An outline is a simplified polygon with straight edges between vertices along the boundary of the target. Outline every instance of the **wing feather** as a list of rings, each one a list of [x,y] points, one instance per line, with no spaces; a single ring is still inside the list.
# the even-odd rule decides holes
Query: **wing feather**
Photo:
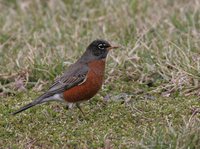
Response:
[[[71,71],[66,71],[60,78],[56,79],[56,80],[53,84],[45,94],[43,94],[44,98],[46,98],[58,93],[60,93],[75,86],[81,84],[84,80],[85,82],[86,75],[87,77],[88,70],[88,66],[84,65],[75,65],[79,67],[70,67],[74,69],[69,70]]]

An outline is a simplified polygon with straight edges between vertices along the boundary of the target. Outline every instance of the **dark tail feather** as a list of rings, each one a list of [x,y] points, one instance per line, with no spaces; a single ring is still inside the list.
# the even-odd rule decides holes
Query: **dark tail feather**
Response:
[[[43,99],[45,98],[42,98],[42,96],[38,98],[32,102],[28,104],[16,111],[17,112],[12,113],[12,115],[15,115],[22,112],[23,111],[24,111],[38,104],[43,103]]]
[[[30,108],[38,104],[28,103],[30,104],[28,104],[25,106],[16,111],[17,112],[15,112],[11,114],[15,115]]]

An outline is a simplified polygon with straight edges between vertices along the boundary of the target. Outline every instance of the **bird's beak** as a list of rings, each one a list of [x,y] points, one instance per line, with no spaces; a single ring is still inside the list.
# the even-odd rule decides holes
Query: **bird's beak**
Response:
[[[110,51],[112,49],[120,48],[117,46],[110,46],[112,47],[108,47],[107,50]]]

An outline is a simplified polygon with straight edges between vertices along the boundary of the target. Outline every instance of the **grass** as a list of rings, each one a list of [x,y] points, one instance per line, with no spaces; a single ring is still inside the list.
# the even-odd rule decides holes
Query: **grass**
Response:
[[[200,100],[199,96],[200,88],[200,54],[199,50],[200,44],[199,38],[200,32],[200,3],[196,0],[170,0],[153,2],[149,0],[141,1],[137,0],[81,1],[77,0],[61,1],[50,0],[46,1],[23,1],[9,0],[0,2],[0,118],[0,148],[120,148],[200,148]],[[23,105],[29,102],[44,92],[53,81],[60,74],[84,52],[86,46],[93,40],[99,38],[108,40],[114,45],[119,45],[121,49],[110,52],[107,63],[105,83],[101,91],[91,101],[81,104],[87,117],[83,117],[77,108],[65,110],[61,103],[49,103],[35,107],[17,116],[12,116],[11,113]]]

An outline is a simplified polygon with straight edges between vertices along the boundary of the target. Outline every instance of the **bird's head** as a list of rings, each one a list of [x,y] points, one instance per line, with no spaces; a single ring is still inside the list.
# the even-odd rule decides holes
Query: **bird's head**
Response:
[[[109,42],[101,39],[96,39],[98,40],[95,40],[91,43],[89,45],[86,50],[86,51],[83,56],[82,58],[83,58],[87,61],[98,60],[105,59],[107,56],[108,52],[112,49],[119,48],[115,46],[111,46]]]

